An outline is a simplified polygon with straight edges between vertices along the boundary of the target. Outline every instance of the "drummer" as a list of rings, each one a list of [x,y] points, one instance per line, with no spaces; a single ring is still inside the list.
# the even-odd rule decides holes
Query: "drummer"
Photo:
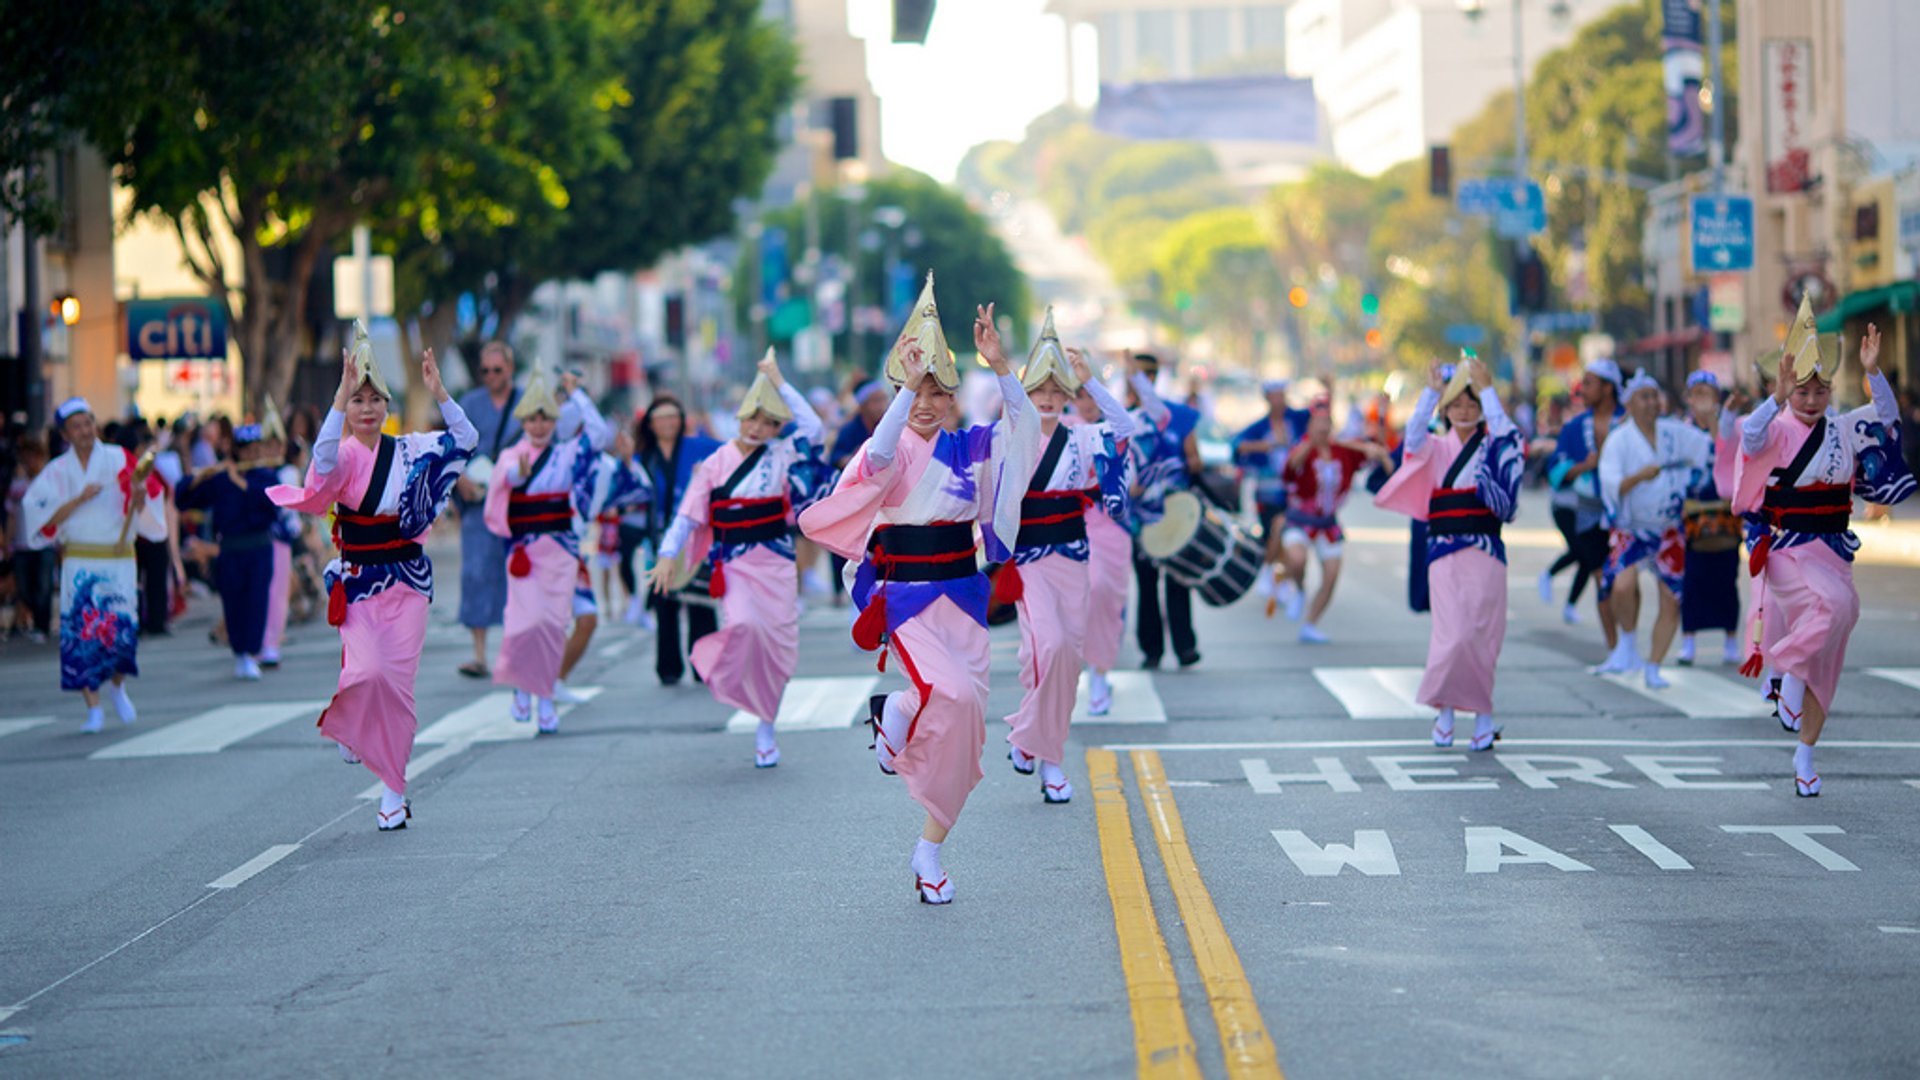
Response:
[[[1040,419],[1042,448],[1022,502],[1020,525],[1012,562],[996,575],[996,598],[1016,602],[1021,630],[1019,661],[1023,696],[1018,710],[1008,717],[1008,756],[1016,772],[1030,776],[1038,768],[1045,803],[1068,803],[1074,790],[1063,769],[1065,744],[1075,698],[1088,609],[1090,544],[1086,516],[1089,507],[1101,502],[1117,513],[1125,506],[1120,482],[1121,464],[1134,425],[1123,406],[1096,380],[1080,350],[1061,350],[1050,307],[1021,379]],[[1083,386],[1100,407],[1100,424],[1063,425],[1062,416]],[[1091,696],[1111,700],[1111,690],[1097,671],[1089,680]]]
[[[1153,388],[1160,369],[1158,357],[1149,353],[1133,354],[1128,398],[1135,434],[1130,449],[1137,475],[1131,493],[1136,528],[1151,525],[1164,517],[1167,495],[1190,489],[1201,466],[1196,434],[1199,412],[1184,404],[1163,402]],[[1168,634],[1182,669],[1197,665],[1201,658],[1192,621],[1190,587],[1171,574],[1163,575],[1157,563],[1137,543],[1133,560],[1138,591],[1137,638],[1146,671],[1160,668]],[[1163,576],[1165,622],[1162,616]]]
[[[1284,597],[1289,619],[1299,621],[1305,608],[1298,635],[1302,643],[1324,644],[1331,640],[1317,626],[1330,603],[1342,566],[1344,534],[1336,517],[1359,470],[1371,461],[1390,474],[1394,466],[1390,454],[1380,444],[1334,440],[1330,403],[1324,396],[1312,404],[1304,438],[1288,453],[1282,474],[1287,490],[1280,544],[1285,587],[1269,598],[1267,613],[1271,618],[1277,601]],[[1320,566],[1320,582],[1309,608],[1304,605],[1306,564],[1310,547]]]

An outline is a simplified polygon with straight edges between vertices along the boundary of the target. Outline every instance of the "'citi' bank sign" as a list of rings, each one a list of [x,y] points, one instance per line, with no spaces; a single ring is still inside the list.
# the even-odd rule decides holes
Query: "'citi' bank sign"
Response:
[[[126,302],[127,351],[131,360],[196,359],[227,359],[227,337],[224,311],[216,300],[201,298],[134,299]]]

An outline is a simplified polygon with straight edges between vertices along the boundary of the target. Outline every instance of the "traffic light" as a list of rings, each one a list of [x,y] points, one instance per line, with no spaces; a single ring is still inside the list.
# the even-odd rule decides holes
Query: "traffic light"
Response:
[[[1377,294],[1369,292],[1362,295],[1360,299],[1360,309],[1363,315],[1371,317],[1378,314],[1380,304]]]
[[[829,100],[830,120],[833,139],[833,155],[836,162],[859,158],[858,116],[858,101],[852,97],[836,97]]]
[[[685,298],[679,294],[671,294],[665,298],[665,337],[667,345],[674,348],[683,348],[686,343],[685,310]]]
[[[893,43],[924,44],[928,35],[937,0],[893,0],[894,27],[892,38]]]
[[[1294,286],[1288,292],[1288,302],[1296,309],[1305,308],[1309,300],[1308,290],[1302,286]]]
[[[1516,253],[1513,271],[1513,310],[1517,313],[1534,313],[1547,310],[1548,290],[1546,267],[1538,252],[1529,244]]]
[[[1384,335],[1382,331],[1376,328],[1367,330],[1365,336],[1365,341],[1368,347],[1377,350],[1384,346]]]
[[[1429,194],[1437,198],[1450,199],[1452,193],[1450,147],[1443,145],[1434,145],[1429,148]]]

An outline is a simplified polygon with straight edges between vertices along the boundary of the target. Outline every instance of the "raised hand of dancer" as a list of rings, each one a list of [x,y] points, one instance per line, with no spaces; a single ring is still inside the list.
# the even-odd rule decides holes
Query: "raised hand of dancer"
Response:
[[[1483,392],[1494,384],[1491,372],[1485,363],[1478,356],[1466,361],[1471,385],[1476,394]]]
[[[1438,394],[1444,392],[1448,380],[1444,371],[1444,365],[1439,358],[1435,357],[1430,359],[1428,367],[1427,386]]]
[[[763,357],[756,366],[759,373],[766,376],[777,391],[785,385],[785,381],[775,357],[770,351],[769,354]]]
[[[421,367],[422,383],[437,403],[445,403],[451,398],[445,387],[432,348],[423,350]]]
[[[1794,362],[1793,357],[1783,354],[1779,361],[1779,367],[1774,383],[1773,396],[1778,406],[1785,407],[1791,392],[1796,384],[1796,380],[1793,369]]]
[[[1011,375],[1011,367],[1003,351],[1002,340],[994,321],[995,304],[989,303],[983,307],[978,306],[973,330],[976,348],[997,376]]]
[[[561,373],[560,382],[560,396],[563,401],[571,397],[574,392],[580,387],[581,380],[579,375],[570,369]]]
[[[1066,352],[1070,367],[1076,379],[1083,385],[1093,380],[1093,374],[1089,363],[1083,350],[1076,347],[1069,347]]]
[[[927,372],[926,360],[918,341],[908,341],[902,344],[901,355],[901,365],[905,377],[902,385],[904,390],[917,393]]]
[[[341,381],[332,404],[333,409],[344,413],[360,381],[358,370],[350,350],[342,349],[343,365]]]
[[[1869,323],[1863,333],[1859,349],[1859,359],[1866,374],[1870,376],[1878,370],[1881,345],[1881,335],[1877,325]]]

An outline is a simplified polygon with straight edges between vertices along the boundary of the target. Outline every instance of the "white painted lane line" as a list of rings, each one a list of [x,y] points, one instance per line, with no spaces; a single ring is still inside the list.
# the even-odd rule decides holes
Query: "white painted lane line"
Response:
[[[1702,670],[1667,666],[1661,672],[1672,685],[1663,691],[1646,688],[1643,674],[1637,672],[1604,676],[1605,680],[1646,699],[1676,710],[1693,719],[1770,717],[1772,704],[1756,696],[1749,687]]]
[[[1312,672],[1323,687],[1338,699],[1350,718],[1358,720],[1395,720],[1428,718],[1435,711],[1419,704],[1414,698],[1423,671],[1416,667],[1366,667],[1362,668],[1316,667]]]
[[[1134,671],[1115,671],[1108,674],[1112,703],[1108,715],[1093,717],[1088,712],[1088,675],[1083,671],[1080,677],[1071,723],[1128,724],[1167,724],[1167,714],[1151,673]]]
[[[792,678],[780,703],[776,724],[777,731],[848,729],[866,715],[868,700],[878,682],[877,676]],[[725,730],[730,733],[746,733],[755,731],[760,718],[743,710],[737,710],[728,719]]]
[[[596,656],[605,659],[613,658],[623,654],[635,644],[638,638],[632,637],[625,637],[604,646],[596,651]]]
[[[432,750],[414,755],[409,761],[406,776],[410,783],[429,770],[480,742],[531,740],[538,734],[535,721],[515,722],[510,717],[511,690],[489,694],[449,713],[416,736],[415,743],[439,744]],[[361,800],[378,799],[385,785],[377,781],[359,794]],[[583,699],[591,700],[599,695],[603,688],[595,686],[572,687]],[[557,706],[556,714],[565,718],[576,706],[571,704]]]
[[[1903,781],[1902,783],[1920,790],[1920,779],[1908,779]]]
[[[247,862],[208,884],[207,888],[221,890],[235,888],[283,859],[300,848],[300,844],[277,844],[270,847]]]
[[[216,753],[237,742],[303,715],[316,715],[326,704],[323,700],[225,705],[106,747],[89,755],[92,760],[139,758]]]
[[[15,718],[0,720],[0,738],[17,733],[52,722],[53,716],[35,716],[33,717]]]
[[[1340,740],[1276,742],[1128,743],[1103,744],[1103,748],[1117,753],[1144,750],[1167,752],[1194,752],[1425,748],[1432,748],[1429,739],[1413,740]],[[1775,750],[1790,744],[1777,739],[1697,739],[1675,740],[1597,739],[1520,739],[1503,737],[1494,753],[1502,749],[1533,746],[1617,748],[1755,748]],[[1872,740],[1823,740],[1821,746],[1830,748],[1920,750],[1920,741]]]
[[[1920,667],[1878,667],[1865,669],[1868,674],[1916,689],[1920,689]]]
[[[1878,928],[1881,932],[1891,934],[1911,935],[1920,934],[1920,927],[1898,926],[1879,926]],[[4,1015],[0,1015],[0,1019],[4,1019]]]
[[[0,1021],[23,1010],[35,1000],[108,960],[220,894],[209,890],[166,917],[108,951],[13,1004],[9,1007],[0,1008]]]

